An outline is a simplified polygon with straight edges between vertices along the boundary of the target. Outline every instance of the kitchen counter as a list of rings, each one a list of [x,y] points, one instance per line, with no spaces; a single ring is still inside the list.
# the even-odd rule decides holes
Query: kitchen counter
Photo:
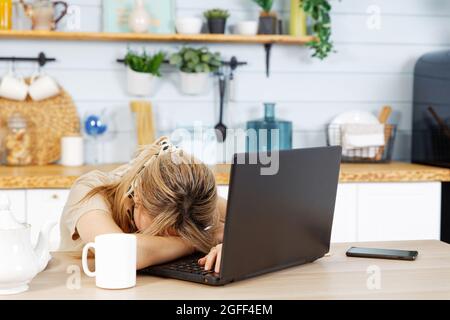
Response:
[[[74,167],[64,167],[56,165],[52,165],[39,167],[34,166],[28,167],[16,167],[0,166],[0,189],[64,189],[69,188],[78,177],[92,170],[97,169],[103,171],[109,171],[120,165],[118,164],[109,164],[109,165]],[[433,181],[442,182],[450,182],[450,169],[441,168],[407,163],[396,162],[389,164],[342,164],[340,178],[340,183],[363,182],[429,182]],[[229,182],[229,177],[230,165],[217,165],[212,168],[216,176],[217,184],[226,186]]]
[[[310,264],[291,268],[254,278],[230,284],[223,287],[213,287],[181,281],[147,276],[138,276],[136,288],[124,290],[103,290],[95,287],[95,280],[84,275],[81,268],[81,261],[68,253],[53,253],[53,258],[46,271],[40,274],[32,281],[29,291],[18,295],[1,297],[1,299],[111,299],[115,300],[130,299],[155,299],[162,300],[175,299],[180,300],[205,299],[209,300],[264,299],[450,299],[450,245],[437,241],[412,241],[404,242],[341,244],[332,245],[330,255]],[[418,258],[415,262],[388,260],[351,258],[345,257],[345,252],[351,245],[416,250],[420,252]],[[379,287],[376,286],[377,281],[368,281],[370,277],[376,277],[378,269],[380,278]],[[367,283],[371,283],[375,287],[368,287]]]

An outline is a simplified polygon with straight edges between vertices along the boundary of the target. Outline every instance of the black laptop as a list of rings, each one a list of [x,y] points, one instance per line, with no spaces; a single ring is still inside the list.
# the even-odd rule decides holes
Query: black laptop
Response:
[[[203,254],[186,257],[163,265],[153,266],[139,271],[138,273],[172,278],[211,285],[221,285],[290,267],[312,262],[322,257],[329,252],[333,218],[339,175],[341,156],[341,147],[326,147],[322,148],[300,149],[279,152],[278,172],[273,175],[262,175],[262,170],[268,165],[247,163],[238,165],[243,156],[248,160],[249,155],[241,155],[235,155],[231,172],[220,274],[208,272],[198,265],[197,261]]]

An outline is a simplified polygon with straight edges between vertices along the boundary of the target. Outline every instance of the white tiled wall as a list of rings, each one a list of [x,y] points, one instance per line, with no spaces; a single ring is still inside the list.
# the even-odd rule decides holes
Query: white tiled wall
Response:
[[[262,111],[261,102],[269,100],[278,102],[278,113],[281,118],[293,120],[296,132],[294,142],[297,147],[321,145],[325,143],[324,126],[337,114],[347,110],[358,109],[376,112],[385,104],[391,104],[395,110],[394,119],[400,124],[395,156],[399,159],[409,158],[410,143],[413,72],[415,61],[426,52],[450,48],[450,2],[446,0],[343,0],[333,2],[333,27],[337,53],[322,62],[310,59],[309,49],[296,46],[274,46],[272,57],[272,74],[269,80],[265,78],[264,49],[259,45],[210,45],[211,49],[221,51],[225,59],[234,55],[250,63],[236,73],[237,88],[235,100],[227,105],[226,123],[231,127],[242,126],[248,119],[259,117]],[[135,147],[133,123],[128,104],[132,98],[125,93],[125,68],[117,63],[115,59],[123,57],[127,47],[138,48],[146,47],[149,51],[163,49],[169,52],[178,48],[180,44],[156,44],[36,41],[0,40],[0,55],[34,55],[41,51],[58,59],[57,63],[50,64],[45,68],[48,73],[56,77],[75,100],[81,116],[88,110],[99,110],[105,107],[114,114],[113,132],[103,146],[105,162],[127,161]],[[217,86],[212,81],[210,94],[198,97],[185,97],[178,92],[176,72],[165,68],[164,77],[160,82],[158,91],[151,99],[154,105],[158,120],[174,125],[191,125],[195,121],[202,121],[205,125],[214,126],[218,117],[218,99]],[[229,8],[232,15],[231,21],[258,17],[258,8],[249,0],[176,0],[178,14],[200,15],[206,8],[217,7]],[[81,13],[81,29],[87,31],[101,31],[101,0],[71,0],[70,4],[78,6]],[[278,0],[275,5],[282,16],[288,17],[289,0]],[[17,66],[24,75],[33,73],[33,66],[23,63]],[[379,23],[373,24],[373,12],[381,12]],[[0,63],[0,72],[6,72],[7,64]]]

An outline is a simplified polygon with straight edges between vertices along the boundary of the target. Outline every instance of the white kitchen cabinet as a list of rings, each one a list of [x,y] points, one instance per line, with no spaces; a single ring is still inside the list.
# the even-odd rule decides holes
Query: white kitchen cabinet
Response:
[[[357,240],[357,223],[358,203],[357,198],[358,188],[358,184],[339,184],[337,194],[334,216],[331,240],[333,243],[346,242],[353,242]]]
[[[52,230],[50,238],[50,248],[52,251],[57,249],[59,245],[60,237],[59,224],[61,215],[65,204],[69,194],[69,190],[29,190],[26,192],[27,196],[27,218],[28,222],[32,227],[31,234],[32,242],[36,243],[39,232],[46,222],[51,221],[58,224]]]
[[[357,241],[382,241],[436,239],[440,239],[440,222],[441,210],[440,206],[441,198],[441,183],[362,183],[358,185],[358,219],[357,217],[358,230]]]
[[[22,223],[26,222],[26,191],[24,190],[0,190],[0,192],[6,194],[6,195],[9,199],[11,204],[11,210],[14,216],[18,221]]]

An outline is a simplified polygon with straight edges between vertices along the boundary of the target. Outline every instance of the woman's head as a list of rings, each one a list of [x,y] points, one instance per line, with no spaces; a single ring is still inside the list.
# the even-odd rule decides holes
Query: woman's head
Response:
[[[100,190],[94,193],[102,193],[108,200],[111,206],[114,220],[124,232],[132,233],[136,232],[158,236],[178,236],[188,241],[201,251],[208,252],[215,243],[214,234],[216,230],[218,221],[217,208],[217,190],[214,176],[211,170],[205,165],[182,151],[172,147],[165,138],[160,138],[155,144],[145,147],[133,161],[128,171],[118,183],[106,188],[111,190],[107,192]]]

